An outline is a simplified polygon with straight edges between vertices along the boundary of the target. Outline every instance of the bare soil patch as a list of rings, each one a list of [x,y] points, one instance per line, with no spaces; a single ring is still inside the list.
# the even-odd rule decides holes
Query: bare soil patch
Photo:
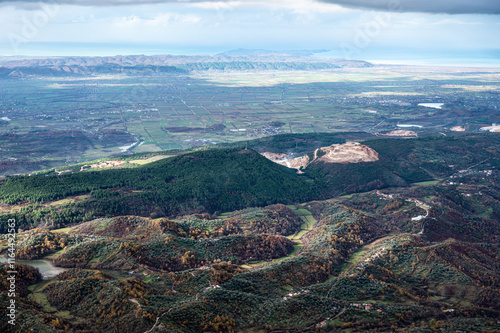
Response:
[[[327,147],[323,147],[315,150],[312,159],[307,155],[292,158],[287,156],[286,154],[265,152],[262,155],[272,161],[290,168],[300,170],[301,168],[305,168],[314,161],[320,161],[328,163],[347,163],[373,162],[379,160],[378,153],[374,150],[366,146],[356,142],[348,142],[344,144],[335,144]]]

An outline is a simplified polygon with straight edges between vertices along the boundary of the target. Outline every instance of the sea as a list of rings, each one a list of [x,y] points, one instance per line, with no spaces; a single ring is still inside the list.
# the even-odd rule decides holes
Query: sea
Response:
[[[376,64],[443,66],[455,66],[486,67],[493,68],[500,67],[500,50],[496,49],[482,50],[466,50],[440,51],[431,48],[427,49],[373,48],[368,47],[347,55],[342,53],[340,49],[335,49],[312,55],[316,57],[325,59],[332,58],[349,58],[349,60],[364,60]],[[95,43],[51,43],[29,42],[20,45],[16,50],[8,43],[0,43],[0,56],[31,56],[35,57],[54,56],[106,56],[129,55],[203,55],[215,55],[238,47],[226,47],[216,46],[212,47],[176,46],[152,44],[117,44]]]
[[[367,48],[365,49],[360,49],[351,53],[347,54],[350,58],[349,60],[362,60],[381,65],[389,64],[394,65],[410,65],[433,66],[449,66],[472,67],[482,67],[495,68],[500,67],[500,50],[494,49],[490,49],[482,50],[478,49],[474,50],[462,50],[444,51],[429,49],[374,48]],[[328,52],[313,55],[320,58],[346,58],[346,56],[341,50],[332,50]]]

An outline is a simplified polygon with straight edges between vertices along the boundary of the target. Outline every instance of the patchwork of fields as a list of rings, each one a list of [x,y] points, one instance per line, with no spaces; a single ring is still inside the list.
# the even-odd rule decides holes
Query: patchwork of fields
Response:
[[[447,131],[454,126],[462,126],[468,131],[475,131],[498,120],[497,106],[490,96],[498,90],[499,79],[493,70],[442,69],[421,67],[376,67],[367,68],[349,68],[309,71],[200,71],[187,74],[179,73],[85,76],[47,77],[0,80],[0,146],[2,150],[0,161],[8,163],[45,161],[44,165],[31,166],[31,170],[57,165],[81,162],[117,154],[175,149],[226,142],[233,142],[283,133],[296,133],[362,131],[376,133],[392,131],[405,124],[416,124],[422,128],[411,128],[421,135]],[[76,131],[77,141],[70,146],[55,133],[61,131]],[[445,103],[441,109],[418,106],[424,102]],[[41,148],[39,152],[27,153],[34,142]],[[9,135],[20,135],[14,140],[20,144],[9,144]],[[70,147],[71,152],[57,153]]]

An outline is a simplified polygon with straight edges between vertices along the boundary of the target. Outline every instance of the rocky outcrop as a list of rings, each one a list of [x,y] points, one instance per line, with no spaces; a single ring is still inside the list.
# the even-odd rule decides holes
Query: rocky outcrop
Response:
[[[377,135],[384,136],[392,137],[409,138],[414,138],[418,137],[418,134],[416,132],[407,130],[396,130],[386,133],[380,133]]]
[[[315,151],[315,157],[324,153],[324,155],[316,159],[319,161],[329,163],[350,163],[371,162],[378,161],[379,157],[377,152],[369,147],[356,142],[348,142],[341,145],[334,145],[327,147],[323,147]]]
[[[370,162],[379,161],[378,153],[374,150],[366,146],[356,142],[348,142],[344,144],[335,144],[327,147],[323,147],[315,150],[311,159],[310,155],[306,155],[298,157],[290,157],[285,154],[265,152],[262,155],[272,161],[279,164],[298,170],[305,168],[310,164],[316,161],[319,161],[327,163],[351,163]]]

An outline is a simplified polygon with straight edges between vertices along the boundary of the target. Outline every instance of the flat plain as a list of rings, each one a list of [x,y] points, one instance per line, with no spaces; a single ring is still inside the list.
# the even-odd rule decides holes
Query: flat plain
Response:
[[[375,66],[364,68],[346,68],[306,71],[293,70],[247,71],[192,71],[187,73],[70,75],[62,77],[34,76],[18,79],[0,78],[0,162],[5,164],[0,174],[21,173],[53,166],[77,163],[114,155],[186,148],[219,143],[240,141],[282,133],[351,132],[385,133],[411,124],[415,127],[406,128],[423,135],[444,133],[454,127],[461,126],[467,131],[475,131],[499,121],[497,95],[500,88],[499,70],[444,67]],[[424,107],[419,103],[444,103],[441,108]]]

